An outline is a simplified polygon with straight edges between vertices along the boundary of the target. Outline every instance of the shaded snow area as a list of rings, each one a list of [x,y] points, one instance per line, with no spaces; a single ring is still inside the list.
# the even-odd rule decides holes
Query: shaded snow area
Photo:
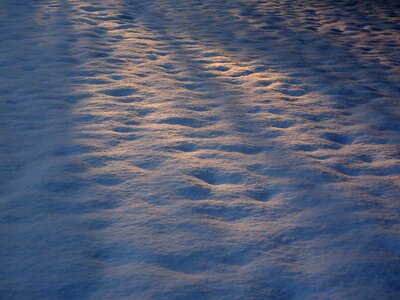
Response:
[[[280,0],[0,0],[0,299],[139,299],[400,299],[400,5],[398,1],[346,0],[302,1]]]

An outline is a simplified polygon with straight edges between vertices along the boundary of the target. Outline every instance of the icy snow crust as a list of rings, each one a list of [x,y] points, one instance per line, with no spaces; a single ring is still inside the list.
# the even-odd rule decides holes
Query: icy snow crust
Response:
[[[1,0],[0,8],[0,299],[400,299],[399,157],[400,127],[400,10],[398,1],[315,1],[109,0],[99,1]]]

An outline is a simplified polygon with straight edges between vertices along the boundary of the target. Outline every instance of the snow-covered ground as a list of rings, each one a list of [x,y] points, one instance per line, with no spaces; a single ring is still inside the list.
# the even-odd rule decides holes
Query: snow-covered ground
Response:
[[[0,0],[0,299],[348,299],[400,299],[400,5],[398,1],[346,0],[303,1],[279,0]]]

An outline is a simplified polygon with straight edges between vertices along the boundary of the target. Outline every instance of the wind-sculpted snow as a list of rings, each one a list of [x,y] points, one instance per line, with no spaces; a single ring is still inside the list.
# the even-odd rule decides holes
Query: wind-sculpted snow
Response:
[[[185,0],[106,0],[102,1],[2,0],[0,7],[0,299],[400,299],[400,229],[399,225],[400,139],[400,7],[396,1]]]

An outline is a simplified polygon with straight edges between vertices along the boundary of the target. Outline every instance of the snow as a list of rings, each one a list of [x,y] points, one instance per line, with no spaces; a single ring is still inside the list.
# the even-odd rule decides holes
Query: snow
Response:
[[[400,8],[397,1],[369,1],[177,0],[65,0],[2,0],[0,7],[0,299],[400,299],[400,158],[399,154],[400,130]]]

